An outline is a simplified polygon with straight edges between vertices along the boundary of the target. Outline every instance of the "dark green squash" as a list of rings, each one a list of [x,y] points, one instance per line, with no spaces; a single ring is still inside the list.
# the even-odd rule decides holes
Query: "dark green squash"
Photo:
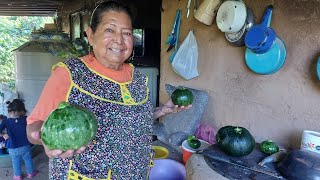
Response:
[[[200,140],[193,135],[189,135],[187,139],[188,144],[191,148],[196,149],[198,149],[201,145],[201,144]]]
[[[174,91],[171,96],[171,97],[173,104],[180,106],[187,106],[193,103],[194,97],[192,92],[188,89],[183,87],[180,87],[175,90]]]
[[[219,148],[228,155],[230,156],[237,157],[245,156],[251,153],[253,150],[255,146],[255,141],[253,137],[248,130],[242,127],[226,126],[219,129],[216,135],[216,140]]]
[[[275,153],[279,151],[279,146],[276,144],[271,140],[265,140],[267,141],[262,141],[264,142],[260,143],[260,150],[264,153],[270,155]]]
[[[94,114],[89,110],[77,105],[70,104],[66,102],[63,102],[59,104],[58,108],[53,111],[48,117],[42,127],[41,132],[41,137],[43,144],[47,146],[50,149],[54,149],[67,150],[72,149],[76,150],[83,146],[86,146],[94,137],[98,128],[98,124]]]

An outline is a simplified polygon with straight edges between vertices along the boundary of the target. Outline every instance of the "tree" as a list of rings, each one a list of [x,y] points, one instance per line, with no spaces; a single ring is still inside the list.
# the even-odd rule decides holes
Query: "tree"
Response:
[[[12,50],[17,48],[29,40],[29,36],[34,29],[38,29],[44,26],[45,23],[52,23],[53,21],[52,17],[41,17],[35,16],[37,17],[25,16],[0,16],[0,83],[8,84],[12,88],[14,88],[15,84],[14,62],[14,58]]]

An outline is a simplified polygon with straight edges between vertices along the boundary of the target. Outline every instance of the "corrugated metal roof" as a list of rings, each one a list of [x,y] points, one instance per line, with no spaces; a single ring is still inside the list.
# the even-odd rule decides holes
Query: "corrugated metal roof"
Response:
[[[66,0],[1,0],[0,3],[0,16],[52,16],[63,4]]]

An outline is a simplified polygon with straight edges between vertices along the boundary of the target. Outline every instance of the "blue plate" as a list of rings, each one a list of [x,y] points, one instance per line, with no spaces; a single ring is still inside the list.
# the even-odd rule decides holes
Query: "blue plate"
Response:
[[[284,64],[286,57],[286,49],[285,45],[281,39],[277,37],[274,44],[270,50],[265,53],[261,54],[258,54],[254,52],[247,48],[245,54],[245,60],[248,67],[250,69],[254,72],[258,74],[269,75],[267,74],[272,74],[278,71]]]
[[[282,63],[280,65],[279,63],[279,67],[273,72],[269,74],[272,74],[276,72],[280,69],[282,69],[280,68],[284,65],[286,57],[286,51],[285,49],[285,53],[281,54],[281,55],[285,57],[281,57],[281,59]],[[283,46],[286,50],[284,42],[279,38],[279,39],[283,45]]]
[[[320,81],[320,58],[319,56],[317,63],[316,70],[317,68],[317,76]]]

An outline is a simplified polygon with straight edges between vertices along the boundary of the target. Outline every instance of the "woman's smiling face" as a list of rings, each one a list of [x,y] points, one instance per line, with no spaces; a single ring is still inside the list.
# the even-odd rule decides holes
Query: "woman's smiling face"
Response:
[[[101,21],[97,27],[96,32],[93,32],[90,26],[87,31],[88,39],[90,44],[93,48],[93,51],[98,61],[105,66],[111,68],[115,67],[115,69],[121,67],[122,63],[129,58],[132,53],[133,47],[133,42],[132,23],[129,16],[123,12],[114,11],[110,11],[103,13]]]

